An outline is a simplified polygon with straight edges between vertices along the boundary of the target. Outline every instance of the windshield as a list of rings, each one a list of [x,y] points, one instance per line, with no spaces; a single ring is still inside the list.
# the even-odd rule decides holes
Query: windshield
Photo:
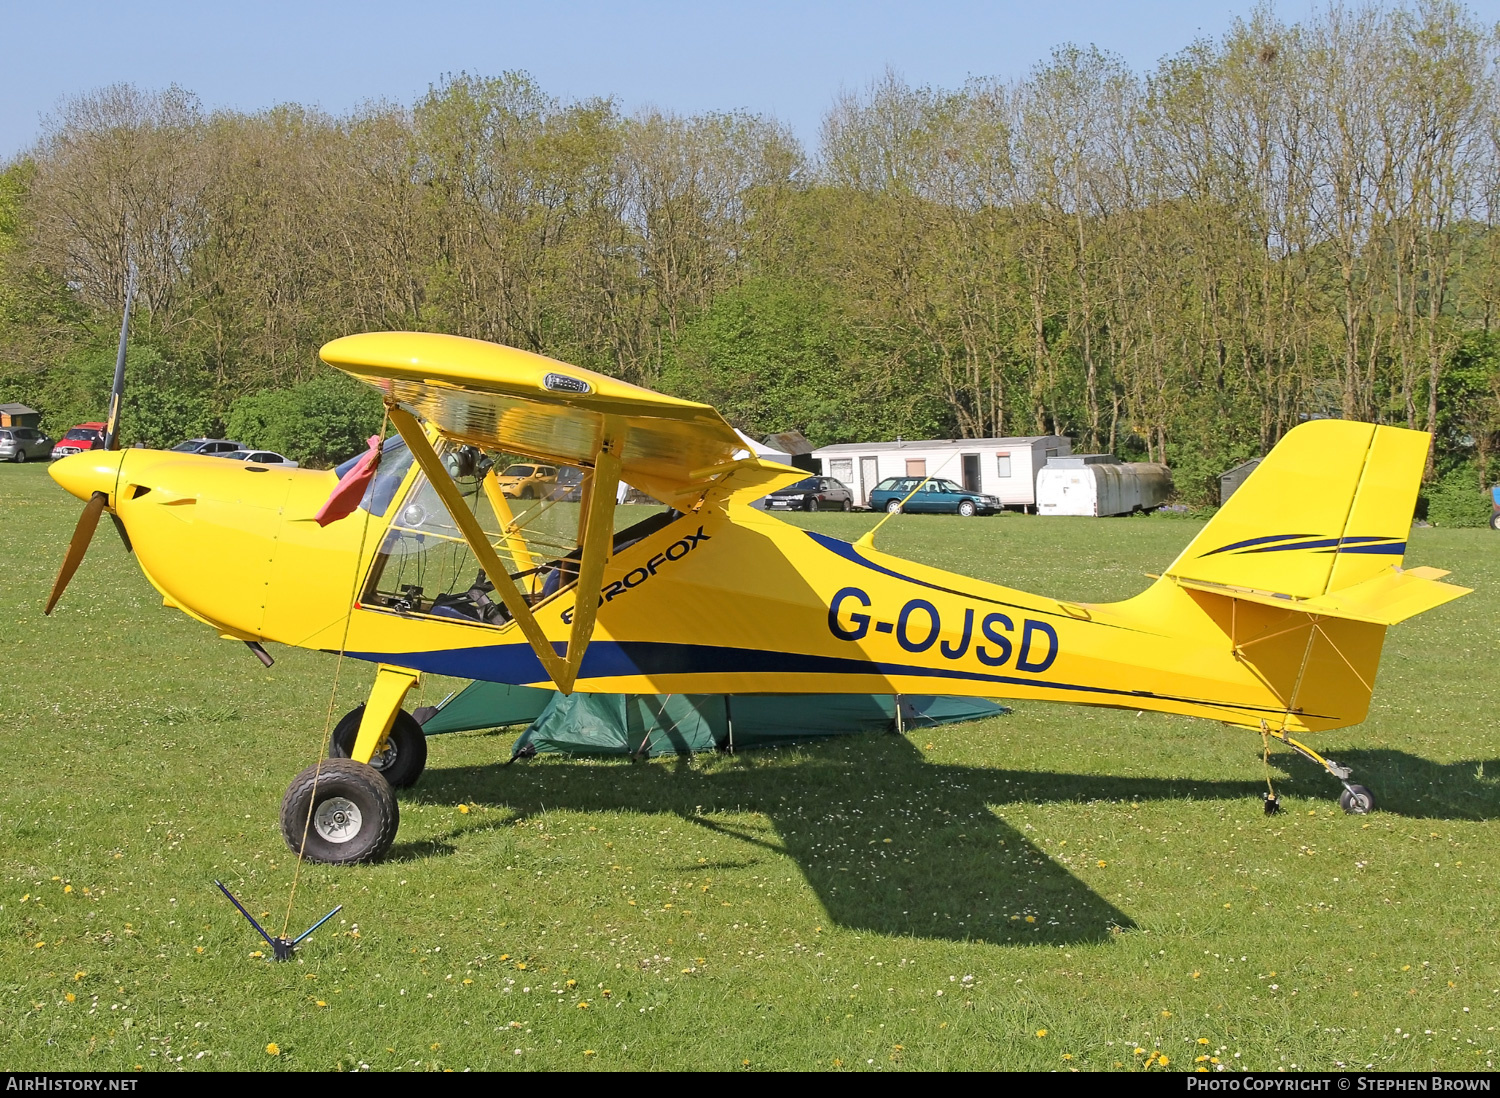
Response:
[[[819,486],[819,482],[818,478],[807,478],[791,486],[783,491],[798,490],[817,490]]]
[[[68,430],[63,438],[80,440],[87,439],[93,439],[97,437],[97,432],[93,430],[76,428]]]
[[[172,448],[172,452],[196,452],[201,446],[204,440],[189,440],[178,444]]]
[[[512,465],[504,470],[503,476],[514,477],[529,477],[535,474],[535,468],[530,465]]]

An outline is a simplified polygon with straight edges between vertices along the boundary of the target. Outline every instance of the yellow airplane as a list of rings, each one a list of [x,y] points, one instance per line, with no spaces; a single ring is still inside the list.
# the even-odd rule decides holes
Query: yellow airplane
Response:
[[[1387,626],[1467,593],[1434,569],[1401,567],[1429,438],[1425,433],[1348,421],[1313,421],[1294,428],[1174,562],[1141,595],[1109,605],[1056,601],[907,561],[876,550],[873,531],[853,544],[787,524],[750,504],[806,472],[757,459],[717,411],[506,346],[445,335],[396,332],[348,336],[322,347],[322,360],[379,389],[392,427],[370,479],[140,449],[90,451],[53,463],[55,480],[88,504],[48,605],[55,605],[105,510],[114,517],[163,601],[265,655],[262,641],[342,653],[379,665],[368,701],[334,729],[329,756],[295,777],[282,804],[282,829],[291,848],[320,863],[374,860],[390,848],[400,817],[392,789],[416,782],[426,758],[425,738],[401,704],[422,673],[606,693],[924,693],[1031,699],[1186,714],[1244,727],[1285,742],[1341,780],[1346,811],[1369,811],[1374,798],[1342,768],[1292,737],[1358,723],[1366,716]],[[584,470],[581,503],[511,500],[496,484],[502,454]],[[664,504],[647,519],[619,528],[633,508],[615,508],[622,480]],[[349,515],[328,522],[337,486]]]

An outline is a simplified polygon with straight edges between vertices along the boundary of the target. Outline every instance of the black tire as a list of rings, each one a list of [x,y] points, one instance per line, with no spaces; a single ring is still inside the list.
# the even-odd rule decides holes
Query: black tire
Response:
[[[1339,801],[1340,806],[1346,813],[1358,815],[1368,814],[1375,809],[1375,800],[1370,790],[1362,785],[1354,784],[1347,787],[1340,796]]]
[[[13,461],[16,463],[25,463],[28,459],[24,447],[18,445]]]
[[[383,777],[393,789],[407,788],[415,784],[423,772],[427,758],[427,742],[421,726],[406,710],[399,710],[388,737],[386,750],[372,758],[369,765]],[[330,737],[329,754],[331,758],[348,759],[352,753],[365,707],[361,705],[348,713],[339,721]]]
[[[885,509],[888,513],[895,514],[900,514],[903,510],[903,506],[901,501],[897,499],[892,499],[886,503]]]
[[[1488,524],[1492,530],[1500,530],[1500,509],[1493,512]]]
[[[853,508],[852,502],[848,499],[842,500],[841,509],[844,512],[851,512]]]
[[[802,508],[804,512],[812,512],[818,509],[818,505],[816,499],[810,497],[804,499]]]
[[[965,499],[959,502],[957,513],[963,517],[973,517],[977,511],[977,507],[973,501]]]
[[[294,854],[300,852],[307,860],[323,864],[340,865],[377,860],[390,850],[399,825],[399,810],[393,790],[382,775],[369,766],[346,759],[330,758],[299,773],[289,786],[283,798],[280,823],[284,839]]]

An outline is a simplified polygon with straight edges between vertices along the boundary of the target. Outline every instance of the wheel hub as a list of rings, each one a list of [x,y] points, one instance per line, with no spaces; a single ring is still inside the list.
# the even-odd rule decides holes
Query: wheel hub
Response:
[[[313,825],[319,836],[328,842],[339,844],[348,842],[358,835],[362,826],[362,814],[358,806],[345,797],[331,797],[318,805],[314,812]]]

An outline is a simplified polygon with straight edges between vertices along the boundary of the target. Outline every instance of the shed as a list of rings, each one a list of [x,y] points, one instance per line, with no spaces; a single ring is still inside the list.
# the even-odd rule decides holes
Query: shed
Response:
[[[840,444],[818,448],[812,455],[820,461],[822,474],[839,480],[851,488],[859,505],[867,506],[870,492],[889,477],[930,476],[956,481],[967,490],[997,497],[1006,507],[1029,508],[1036,504],[1036,474],[1050,459],[1071,453],[1071,438],[1049,435],[999,438],[928,440]]]
[[[23,404],[15,403],[0,404],[0,427],[23,427],[34,428],[39,427],[42,414]]]
[[[1053,460],[1039,473],[1037,484],[1037,510],[1042,515],[1103,516],[1153,509],[1168,501],[1173,488],[1170,468],[1158,463],[1124,463],[1112,454],[1066,455]]]
[[[762,439],[762,443],[789,456],[785,463],[815,474],[820,472],[812,445],[800,431],[796,429],[769,435]]]
[[[1223,473],[1219,477],[1220,504],[1223,505],[1244,482],[1261,462],[1262,458],[1255,458],[1241,464]]]

